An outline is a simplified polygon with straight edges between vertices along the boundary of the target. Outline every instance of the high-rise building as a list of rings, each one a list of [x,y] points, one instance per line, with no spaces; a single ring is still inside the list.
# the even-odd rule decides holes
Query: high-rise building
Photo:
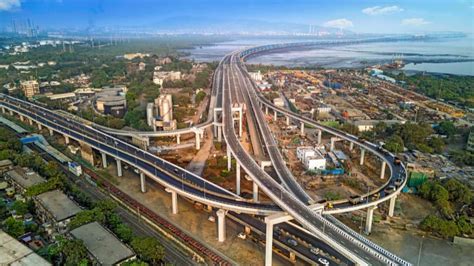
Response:
[[[161,116],[162,120],[164,123],[168,123],[172,121],[173,119],[173,112],[172,105],[173,107],[172,100],[172,95],[170,94],[162,94],[156,99],[155,100],[155,104],[159,110],[159,115]]]
[[[39,83],[35,80],[29,80],[27,81],[22,81],[20,86],[23,92],[27,98],[31,98],[32,97],[40,92],[39,87]]]

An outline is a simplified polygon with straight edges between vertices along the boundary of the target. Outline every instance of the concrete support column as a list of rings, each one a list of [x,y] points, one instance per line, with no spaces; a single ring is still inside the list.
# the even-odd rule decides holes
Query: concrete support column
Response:
[[[397,196],[393,197],[392,197],[389,202],[389,210],[388,215],[389,217],[393,217],[394,216],[394,212],[396,201]]]
[[[5,111],[5,108],[3,107],[1,107],[2,112],[4,115]]]
[[[349,150],[352,151],[354,147],[354,143],[352,142],[350,142]]]
[[[265,106],[265,114],[268,115],[268,106]]]
[[[360,165],[363,165],[364,164],[365,150],[366,149],[361,148],[361,154],[360,161]]]
[[[69,136],[65,135],[64,136],[65,140],[65,144],[69,144],[70,140],[69,142]]]
[[[102,152],[101,154],[102,158],[102,162],[103,168],[107,168],[107,157],[106,153]]]
[[[277,112],[278,111],[274,110],[274,121],[278,120],[277,119]]]
[[[318,130],[318,136],[317,140],[319,145],[321,144],[322,140],[322,130]]]
[[[239,137],[242,137],[242,121],[243,123],[242,119],[243,115],[242,117],[243,113],[242,115],[242,107],[239,111]]]
[[[42,130],[42,125],[39,123],[37,123],[38,130]]]
[[[286,125],[289,126],[290,124],[290,119],[287,115],[286,120]]]
[[[13,111],[11,110],[9,110],[9,113],[12,117],[13,115]]]
[[[222,142],[222,126],[218,126],[217,131],[218,129],[217,137],[218,135],[218,142]]]
[[[216,212],[218,219],[218,225],[217,223],[218,229],[218,241],[220,242],[224,242],[225,240],[226,231],[225,224],[225,219],[226,211],[222,209],[220,209]]]
[[[229,147],[227,147],[227,170],[230,171],[231,169],[231,165],[232,167],[231,163],[232,157]]]
[[[53,136],[54,132],[52,128],[49,128],[49,135],[52,136]]]
[[[199,132],[195,132],[195,143],[196,141],[195,146],[196,150],[199,150],[200,148],[200,134]]]
[[[253,183],[253,201],[255,202],[259,202],[259,197],[258,192],[259,194],[258,190],[258,186],[254,181]]]
[[[378,207],[374,206],[372,206],[367,209],[367,215],[366,219],[365,232],[366,234],[370,234],[371,233],[373,218],[373,214],[374,210]]]
[[[180,142],[180,135],[179,133],[176,137],[177,143],[179,146]]]
[[[266,233],[265,252],[265,266],[272,266],[272,254],[273,248],[272,250],[273,234],[273,223],[269,222],[266,221]]]
[[[331,137],[330,142],[330,151],[333,151],[334,150],[335,138],[333,137]]]
[[[300,135],[303,136],[304,136],[305,132],[304,134],[304,130],[305,126],[303,122],[301,123],[301,127],[300,132],[301,130]]]
[[[384,179],[385,175],[386,161],[383,161],[382,163],[380,177],[382,179]]]
[[[241,185],[241,168],[239,163],[237,161],[236,166],[236,194],[239,195],[240,195]]]
[[[24,116],[20,115],[20,121],[23,122],[24,122]]]
[[[33,124],[33,120],[31,119],[29,119],[29,125],[32,126]]]
[[[121,177],[122,175],[122,171],[121,160],[117,159],[116,158],[117,172],[117,176]]]
[[[291,261],[295,262],[296,260],[296,254],[294,252],[290,252],[289,257]]]
[[[140,171],[140,184],[141,192],[144,193],[146,192],[146,177],[144,173]]]

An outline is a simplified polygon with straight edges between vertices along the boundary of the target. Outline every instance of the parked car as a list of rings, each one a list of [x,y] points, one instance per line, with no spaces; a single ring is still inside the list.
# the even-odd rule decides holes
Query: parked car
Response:
[[[327,259],[323,258],[318,258],[318,262],[322,264],[323,265],[327,265],[325,266],[329,265],[329,261]]]
[[[291,238],[290,237],[287,241],[288,244],[294,247],[296,247],[298,244],[296,240]]]
[[[238,237],[245,240],[247,236],[244,232],[242,232],[238,234]]]
[[[386,188],[385,188],[384,192],[387,194],[394,193],[392,192],[396,191],[396,187],[392,185],[390,185]]]

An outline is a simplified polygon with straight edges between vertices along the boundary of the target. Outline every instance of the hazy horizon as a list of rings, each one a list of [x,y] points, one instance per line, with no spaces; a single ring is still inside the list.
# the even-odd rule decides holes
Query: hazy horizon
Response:
[[[472,33],[474,28],[474,4],[468,0],[445,1],[410,1],[406,0],[390,1],[377,1],[369,0],[359,1],[341,0],[329,1],[325,0],[321,1],[297,0],[289,2],[280,0],[264,0],[260,1],[240,0],[218,1],[214,0],[196,1],[174,0],[162,0],[158,1],[146,0],[134,1],[126,0],[0,0],[0,29],[4,31],[11,30],[13,22],[25,23],[28,19],[42,30],[105,30],[109,31],[131,29],[160,32],[195,33],[306,33],[323,31],[365,33],[425,33],[450,31]]]

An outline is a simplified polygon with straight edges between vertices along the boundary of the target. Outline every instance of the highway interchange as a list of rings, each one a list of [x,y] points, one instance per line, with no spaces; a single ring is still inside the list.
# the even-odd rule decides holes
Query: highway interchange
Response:
[[[0,105],[38,122],[51,129],[71,137],[113,157],[124,161],[143,171],[149,177],[167,187],[173,188],[182,196],[220,208],[246,213],[263,215],[278,212],[281,208],[307,229],[340,252],[354,251],[361,260],[374,264],[409,264],[394,255],[384,250],[353,232],[334,222],[332,216],[328,220],[308,207],[309,198],[294,180],[281,157],[277,144],[270,132],[260,108],[262,104],[296,120],[313,126],[356,144],[376,154],[389,165],[391,177],[384,187],[379,188],[375,193],[382,193],[385,187],[393,184],[396,177],[403,177],[406,183],[406,173],[403,166],[394,164],[394,156],[384,152],[375,145],[360,140],[356,137],[321,125],[314,121],[275,106],[256,91],[255,85],[248,75],[240,57],[246,57],[251,53],[247,50],[242,53],[232,53],[224,58],[216,71],[213,86],[218,88],[213,91],[215,106],[222,106],[223,112],[224,138],[234,157],[252,179],[277,205],[256,203],[246,200],[183,169],[92,127],[61,116],[47,109],[39,107],[31,103],[3,95]],[[269,155],[283,185],[281,185],[268,175],[242,147],[234,129],[234,122],[232,116],[232,101],[231,96],[235,91],[239,91],[239,100],[244,102],[252,112]],[[331,210],[324,210],[328,214],[355,210],[378,204],[389,198],[383,195],[380,199],[372,201],[368,195],[364,200],[364,204],[353,205],[346,202],[342,205]],[[214,117],[209,115],[205,125]]]

